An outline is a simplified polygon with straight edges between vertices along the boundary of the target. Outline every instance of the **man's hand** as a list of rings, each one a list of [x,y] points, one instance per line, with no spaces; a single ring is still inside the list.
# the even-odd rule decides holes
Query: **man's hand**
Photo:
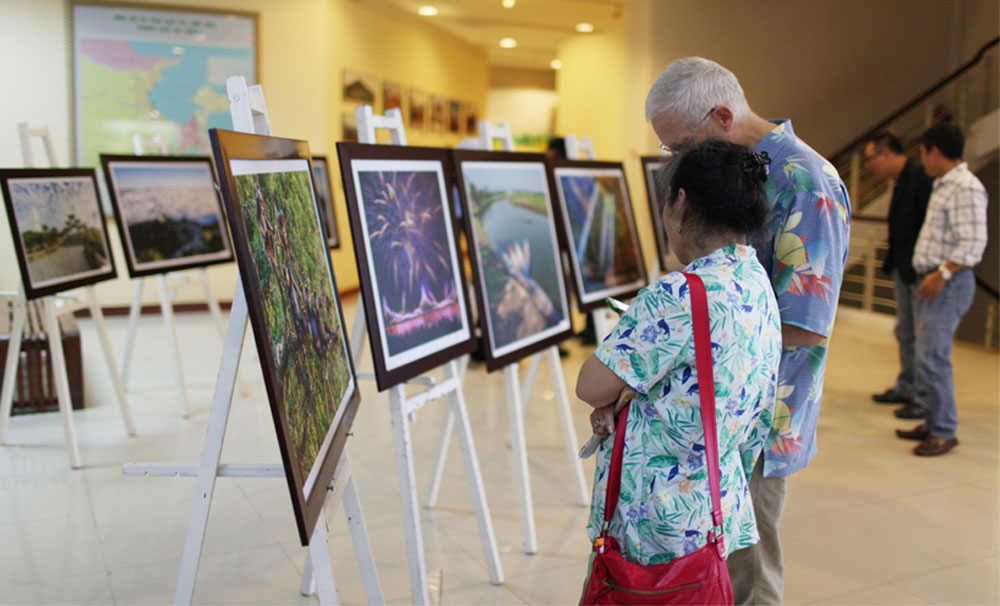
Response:
[[[926,300],[933,300],[945,286],[946,282],[942,276],[940,271],[933,271],[925,276],[921,284],[916,291],[916,295],[920,298]]]
[[[603,437],[610,435],[614,431],[615,425],[615,404],[611,404],[606,406],[594,409],[590,415],[592,429],[594,434]]]

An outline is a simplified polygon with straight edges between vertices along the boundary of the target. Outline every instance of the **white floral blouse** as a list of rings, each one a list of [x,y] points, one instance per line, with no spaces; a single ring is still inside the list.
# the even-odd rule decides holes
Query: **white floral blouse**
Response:
[[[667,562],[705,546],[710,528],[710,495],[707,479],[688,286],[682,273],[673,271],[640,292],[614,330],[596,351],[597,357],[640,395],[633,399],[628,421],[619,503],[609,529],[627,559],[644,565]],[[770,429],[774,409],[781,340],[778,307],[767,275],[750,246],[730,245],[692,262],[683,271],[699,274],[706,286],[711,329],[720,453],[721,488],[726,548],[729,552],[752,545],[759,540],[747,482]],[[607,471],[614,439],[606,438],[598,454],[588,532],[592,540],[601,533]]]

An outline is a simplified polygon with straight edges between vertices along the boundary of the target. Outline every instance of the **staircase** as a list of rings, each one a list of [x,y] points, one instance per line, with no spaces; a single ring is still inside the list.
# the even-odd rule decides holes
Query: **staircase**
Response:
[[[998,278],[1000,271],[998,188],[1000,177],[1000,103],[998,92],[998,49],[1000,42],[999,37],[987,44],[969,61],[833,155],[832,160],[847,186],[852,202],[852,221],[850,247],[840,299],[841,304],[894,315],[896,310],[893,283],[880,269],[887,252],[887,218],[891,193],[889,184],[876,179],[862,167],[864,147],[869,138],[879,131],[888,130],[900,138],[906,154],[919,159],[919,139],[926,128],[942,120],[948,120],[962,128],[966,136],[965,159],[986,187],[989,195],[988,218],[989,240],[982,262],[975,268],[977,291],[972,307],[957,331],[957,338],[996,348],[1000,340],[1000,318],[998,314]]]

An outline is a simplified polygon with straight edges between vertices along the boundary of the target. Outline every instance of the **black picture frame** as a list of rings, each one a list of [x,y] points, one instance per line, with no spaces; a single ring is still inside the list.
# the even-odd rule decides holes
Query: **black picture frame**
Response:
[[[216,184],[216,178],[212,159],[206,156],[144,156],[101,154],[101,163],[129,274],[133,278],[211,266],[231,262],[235,259],[224,211]],[[219,235],[223,248],[218,252],[186,256],[164,261],[140,261],[137,257],[134,229],[129,222],[129,214],[137,211],[128,207],[135,203],[128,200],[119,181],[119,170],[124,168],[168,172],[171,168],[193,170],[201,169],[202,180],[198,184],[203,191],[199,192],[205,199],[197,208],[201,211],[213,211],[217,222]],[[145,235],[162,242],[169,239],[170,233],[164,233],[164,227],[157,230],[151,230]],[[165,179],[174,185],[180,182],[176,178]],[[177,191],[168,200],[175,201],[179,198]],[[195,218],[185,218],[186,223],[193,223]]]
[[[300,536],[301,543],[306,546],[321,513],[328,486],[333,477],[360,402],[360,396],[336,281],[323,235],[313,189],[311,158],[307,142],[210,129],[210,136],[247,305]],[[346,372],[346,387],[325,430],[323,441],[309,465],[295,455],[302,443],[293,436],[283,378],[282,367],[299,356],[299,370],[305,365],[306,355],[316,355],[325,359],[328,346],[339,350],[337,360]],[[285,305],[280,308],[283,331],[276,345],[269,326],[265,297],[279,296]],[[264,267],[275,275],[284,272],[284,281],[264,293],[255,255],[282,255]],[[248,186],[244,176],[267,177],[253,182],[258,185],[254,212],[244,208],[239,188]],[[282,198],[280,205],[267,206],[266,198],[276,193],[294,191],[293,186],[307,189],[312,200]],[[338,379],[328,375],[296,383],[311,393]],[[311,259],[322,266],[318,279],[301,266]],[[322,303],[328,296],[335,313],[322,317]],[[254,252],[248,227],[260,238],[260,247]],[[296,315],[307,316],[306,329],[297,329]],[[306,242],[281,241],[294,238],[297,225]],[[327,336],[326,320],[334,320],[334,338]],[[285,344],[289,320],[293,325],[292,344]],[[279,184],[266,187],[267,197],[260,190],[260,182]],[[296,293],[305,288],[300,310]],[[244,213],[255,213],[253,222],[247,222]],[[317,338],[308,327],[312,325],[321,336]],[[280,173],[292,177],[271,177]],[[274,294],[282,287],[287,293]]]
[[[0,169],[0,183],[26,298],[30,300],[116,278],[117,274],[94,169],[75,169]],[[32,211],[32,219],[41,227],[31,233],[47,234],[46,238],[60,237],[60,243],[53,250],[58,250],[65,241],[84,239],[83,244],[73,243],[74,247],[83,247],[83,251],[64,251],[66,262],[78,265],[81,257],[88,260],[97,252],[88,252],[88,248],[93,249],[94,232],[81,233],[84,228],[99,232],[106,262],[89,270],[70,271],[54,277],[42,277],[43,266],[28,257],[37,253],[28,250],[21,224],[28,217],[18,217],[18,201],[30,194],[23,190],[33,183],[40,183],[50,182],[48,188],[51,195],[64,199],[61,203],[49,202],[53,213],[58,205],[61,211],[69,197],[75,195],[71,188],[79,193],[79,212],[86,213],[88,226],[82,223],[76,212],[65,214],[64,231],[57,236],[58,226],[43,225],[37,211]],[[51,188],[61,183],[65,187],[61,193],[53,193]],[[73,226],[76,233],[70,234],[70,217],[74,217]]]
[[[655,243],[657,251],[657,257],[661,273],[666,273],[670,254],[669,243],[669,237],[665,230],[661,211],[663,201],[660,197],[660,192],[656,182],[656,176],[661,168],[666,165],[662,156],[641,156],[641,163],[649,208],[655,237]]]
[[[560,221],[551,173],[547,168],[545,154],[461,150],[451,152],[462,208],[462,220],[474,282],[482,349],[488,372],[494,371],[561,342],[573,334],[569,284],[563,270],[562,255],[565,245],[559,225]],[[480,171],[492,166],[498,175],[498,184],[510,185],[515,171],[521,176],[533,173],[532,177],[541,179],[529,185],[541,185],[540,200],[535,197],[535,205],[541,200],[547,213],[546,220],[530,216],[538,213],[519,208],[509,199],[507,216],[496,216],[497,231],[504,231],[508,244],[516,244],[517,236],[506,231],[520,228],[526,246],[509,248],[506,255],[520,262],[525,254],[538,257],[538,265],[549,269],[555,282],[544,289],[526,270],[523,278],[527,288],[521,287],[511,270],[505,286],[513,282],[504,299],[493,306],[487,275],[494,275],[508,263],[503,253],[487,245],[479,234],[480,230],[486,231],[479,205],[471,199],[470,183],[463,168]],[[501,343],[504,339],[498,337],[496,310],[503,306],[513,314],[518,309],[536,310],[535,319],[541,316],[534,299],[525,296],[537,291],[553,305],[552,313],[559,312],[559,319],[555,324],[526,336]],[[518,324],[526,327],[529,315],[525,313]],[[509,305],[519,295],[522,299],[520,306]],[[482,250],[485,245],[489,259],[485,259]],[[545,251],[545,245],[551,245],[551,251]],[[558,302],[551,299],[555,294]]]
[[[339,249],[341,245],[333,200],[333,191],[328,159],[325,155],[313,155],[312,160],[314,182],[320,214],[326,235],[328,249]]]
[[[583,161],[559,159],[549,159],[549,165],[562,219],[561,224],[569,258],[579,310],[585,313],[603,306],[605,298],[610,297],[627,299],[632,297],[642,288],[648,284],[648,277],[643,256],[627,181],[622,163],[611,161]],[[619,181],[622,207],[621,212],[625,217],[628,235],[631,240],[633,257],[636,262],[635,277],[624,276],[621,282],[598,290],[588,289],[584,277],[590,273],[582,269],[574,234],[574,214],[568,206],[561,178],[574,175],[599,177],[606,176],[615,178]],[[622,238],[614,238],[612,234],[609,244],[620,242]]]
[[[477,349],[470,307],[466,298],[467,288],[453,215],[451,160],[446,149],[338,142],[337,147],[359,273],[359,277],[378,389],[382,391]],[[412,284],[420,293],[420,304],[407,312],[414,293],[403,288],[397,292],[383,287],[390,279],[376,271],[382,263],[375,261],[369,241],[362,179],[355,179],[355,169],[360,173],[391,174],[391,179],[400,174],[422,175],[419,181],[427,186],[428,204],[422,212],[409,215],[410,219],[424,221],[420,226],[411,226],[399,241],[402,247],[412,246],[418,256],[421,250],[440,255],[440,264],[447,266],[443,276],[428,276],[444,286],[442,292],[427,293],[431,312],[419,313],[425,301],[424,282]],[[407,336],[410,326],[427,327],[425,319],[433,313],[454,329],[444,332],[436,321],[431,330],[414,329],[415,335]],[[380,254],[386,250],[382,241],[386,231],[380,227],[373,235],[381,239],[378,245]],[[388,307],[387,291],[399,305],[399,313]],[[418,196],[407,196],[403,203],[412,203]],[[442,334],[429,340],[424,337],[438,332]],[[400,207],[398,203],[386,212],[396,212]],[[388,328],[384,316],[394,319]],[[429,264],[424,264],[425,271],[430,272]]]

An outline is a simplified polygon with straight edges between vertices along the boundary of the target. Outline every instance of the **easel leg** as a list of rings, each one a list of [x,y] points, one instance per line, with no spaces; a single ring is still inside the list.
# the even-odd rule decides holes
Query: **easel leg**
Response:
[[[390,389],[389,399],[396,454],[397,470],[403,511],[404,529],[406,540],[412,603],[422,605],[430,604],[427,580],[426,563],[421,529],[410,430],[406,412],[403,408],[405,400],[405,391],[401,384]]]
[[[438,443],[439,444],[428,488],[428,494],[425,504],[425,508],[432,509],[436,506],[439,494],[451,438],[454,426],[454,413],[451,407],[447,407],[444,412],[440,436]]]
[[[520,386],[518,380],[518,364],[514,363],[504,368],[508,409],[509,422],[512,440],[512,450],[513,464],[521,512],[522,532],[525,553],[532,554],[537,553],[537,538],[533,510],[533,503],[528,468],[522,409],[520,399]]]
[[[0,390],[0,443],[5,443],[11,413],[14,390],[17,383],[17,369],[19,364],[22,341],[26,319],[26,301],[23,294],[19,293],[13,302],[13,318],[10,337],[8,343],[7,356],[4,370],[2,390]]]
[[[104,317],[97,300],[96,290],[92,285],[89,289],[92,302],[90,306],[91,315],[95,323],[102,348],[113,383],[123,419],[128,435],[134,437],[136,433],[135,425],[125,393],[125,388],[114,360],[114,356],[108,335]]]
[[[384,604],[384,599],[361,507],[360,499],[352,475],[347,481],[343,497],[344,510],[351,533],[356,555],[369,604]]]
[[[531,362],[526,374],[521,394],[522,416],[525,412],[531,400],[530,396],[540,367],[542,355],[536,354],[530,357]],[[508,436],[506,445],[508,450],[511,449],[514,441],[513,434],[513,428],[509,428]]]
[[[141,314],[141,302],[143,291],[145,278],[139,278],[135,286],[133,300],[130,308],[128,329],[123,361],[122,365],[121,376],[124,388],[128,388],[133,347],[134,345],[138,319]]]
[[[174,361],[175,380],[177,384],[178,394],[181,400],[184,412],[184,418],[190,418],[191,411],[186,388],[184,381],[179,350],[177,341],[172,304],[170,300],[165,276],[161,274],[158,278],[158,284],[161,300],[160,304],[168,342]]]
[[[326,537],[326,521],[322,515],[318,520],[310,539],[309,548],[309,553],[312,564],[312,576],[316,583],[316,590],[321,605],[338,604],[339,600],[337,593],[331,565]]]
[[[72,415],[72,406],[61,336],[55,305],[55,297],[47,297],[44,302],[46,330],[52,371],[57,392],[58,403],[63,424],[71,467],[75,469],[81,467],[81,463],[74,422]]]
[[[356,369],[359,368],[360,360],[364,345],[365,323],[365,313],[363,303],[359,295],[356,305],[355,315],[350,335],[350,345],[353,358],[353,362]]]
[[[481,474],[462,388],[458,388],[448,396],[457,424],[459,439],[465,465],[467,482],[477,517],[477,522],[484,553],[492,584],[498,585],[503,583],[504,577]],[[456,361],[451,361],[446,367],[446,374],[458,378],[463,375]]]
[[[203,288],[208,308],[218,332],[220,339],[225,340],[224,323],[218,301],[212,292],[208,281],[206,268],[199,268],[199,275]],[[238,384],[241,395],[248,396],[250,392],[245,380],[238,375]]]
[[[562,369],[557,347],[553,346],[545,351],[553,388],[556,396],[556,408],[559,415],[570,472],[573,477],[577,492],[578,503],[583,506],[589,505],[590,500],[581,462],[578,456],[579,447]]]
[[[174,600],[174,604],[190,604],[193,598],[198,566],[207,526],[210,509],[235,383],[247,327],[247,306],[241,281],[237,281],[218,375],[199,470]]]

